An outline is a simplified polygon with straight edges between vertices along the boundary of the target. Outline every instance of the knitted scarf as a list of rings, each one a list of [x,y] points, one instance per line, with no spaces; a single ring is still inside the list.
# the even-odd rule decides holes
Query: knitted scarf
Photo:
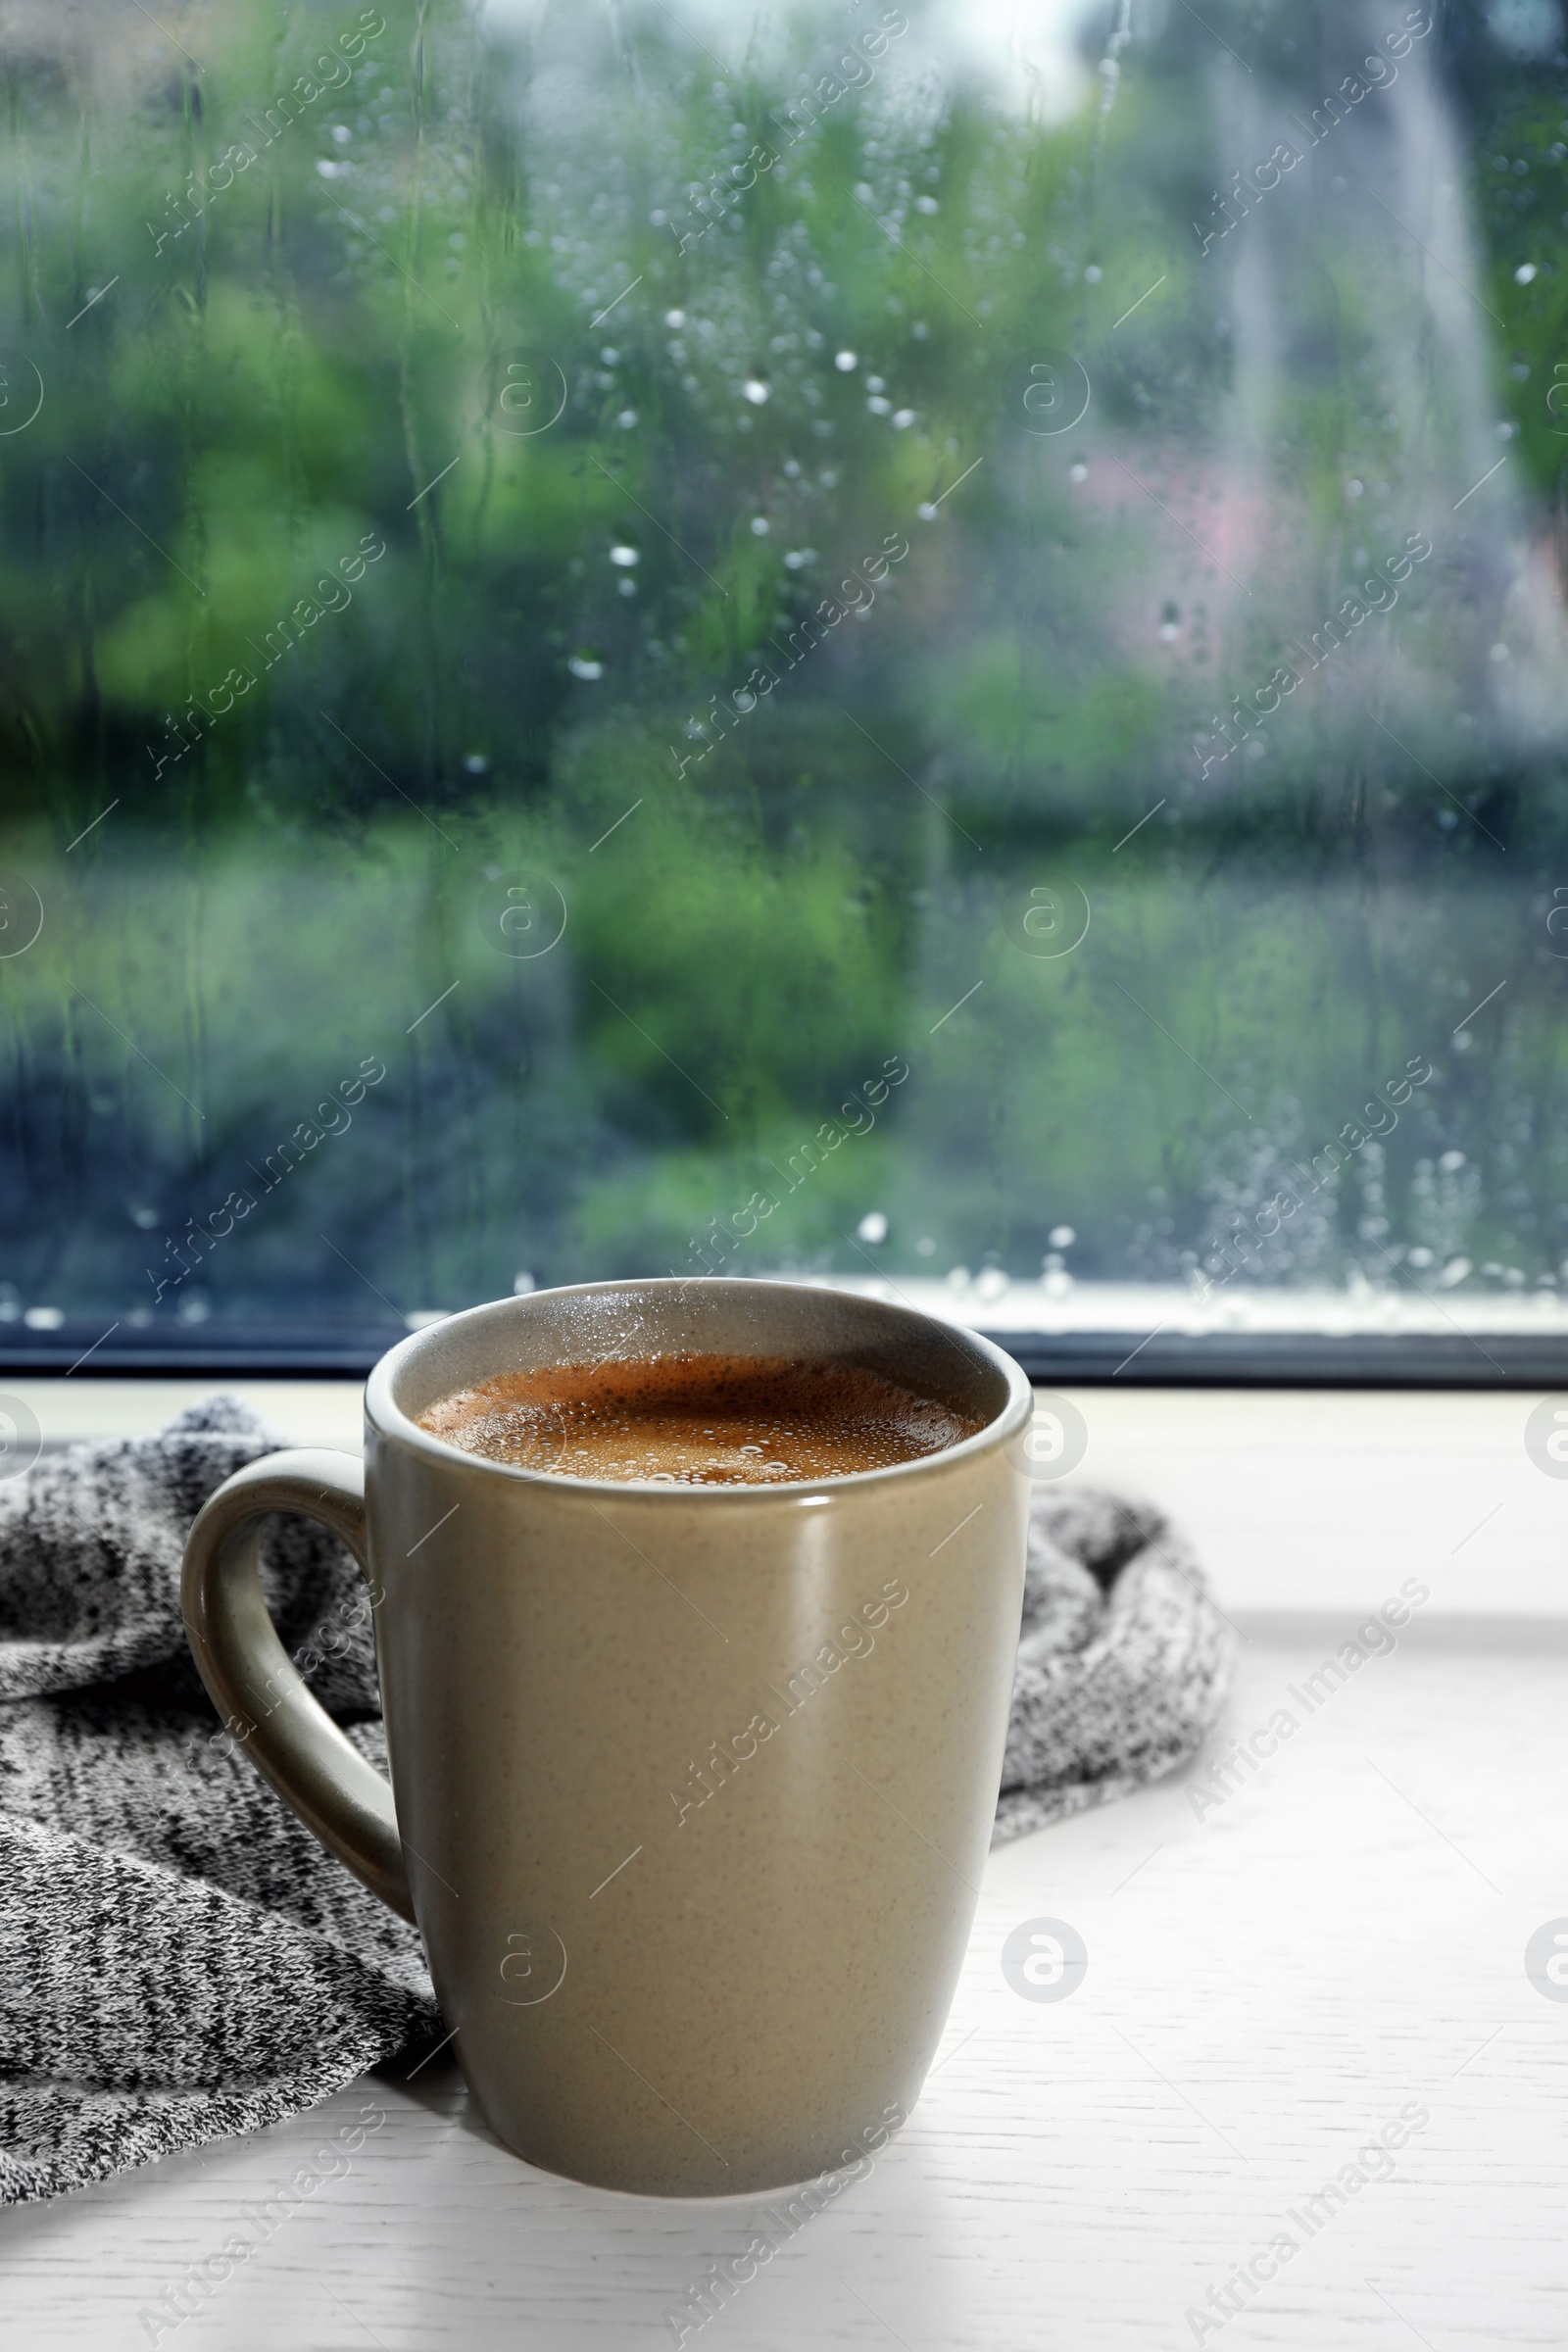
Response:
[[[443,2034],[416,1934],[333,1860],[222,1735],[187,1650],[178,1601],[182,1546],[195,1512],[225,1476],[283,1443],[238,1401],[219,1395],[186,1411],[156,1437],[71,1449],[0,1483],[0,2204],[46,2197],[180,2148],[253,2130],[319,2102],[394,2052]],[[1156,1517],[1096,1494],[1036,1490],[1024,1615],[995,1838],[1012,1837],[1160,1777],[1191,1755],[1220,1708],[1230,1664],[1229,1635],[1185,1545]],[[358,1567],[321,1528],[280,1518],[264,1549],[263,1579],[279,1636],[320,1700],[367,1758],[386,1767],[370,1621]]]

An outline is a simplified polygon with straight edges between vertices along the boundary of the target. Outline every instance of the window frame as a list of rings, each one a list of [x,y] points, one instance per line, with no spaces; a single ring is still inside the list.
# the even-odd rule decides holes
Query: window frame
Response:
[[[1568,1334],[1392,1334],[1373,1332],[1193,1333],[1157,1329],[1146,1339],[1126,1330],[1081,1330],[1049,1333],[992,1329],[980,1321],[971,1325],[1013,1358],[1034,1385],[1072,1387],[1268,1388],[1568,1391]],[[68,1378],[79,1369],[96,1377],[360,1380],[408,1331],[403,1323],[342,1325],[312,1334],[286,1325],[220,1324],[172,1340],[159,1331],[99,1330],[73,1320],[50,1332],[12,1328],[0,1338],[0,1376]]]

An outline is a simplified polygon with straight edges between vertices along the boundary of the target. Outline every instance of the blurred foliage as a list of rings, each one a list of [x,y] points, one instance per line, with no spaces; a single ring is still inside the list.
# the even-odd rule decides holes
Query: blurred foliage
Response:
[[[770,35],[716,32],[727,67],[654,5],[580,24],[474,17],[451,0],[394,0],[363,13],[213,0],[167,24],[112,8],[21,16],[0,44],[11,239],[0,271],[1,937],[41,936],[0,959],[0,1308],[317,1319],[445,1306],[537,1280],[678,1268],[893,1056],[911,1076],[725,1259],[733,1266],[1035,1273],[1063,1223],[1079,1274],[1179,1280],[1415,1054],[1436,1074],[1400,1122],[1254,1268],[1257,1279],[1389,1286],[1409,1254],[1474,1286],[1554,1283],[1568,1238],[1556,884],[1565,877],[1561,598],[1568,389],[1568,79],[1560,54],[1513,55],[1467,5],[1398,50],[1403,90],[1371,90],[1308,158],[1302,122],[1363,53],[1422,11],[1248,6],[1147,20],[1123,45],[1106,9],[1084,20],[1060,104],[945,47],[935,15],[803,10]],[[1265,725],[1255,692],[1375,565],[1425,529],[1433,560]],[[200,1242],[217,1208],[366,1056],[388,1073],[228,1235]],[[1090,394],[1082,420],[1040,433],[1017,396],[1031,355]],[[1083,945],[1048,957],[1021,926],[1036,886],[1093,908]],[[1259,190],[1257,165],[1283,137],[1304,150],[1290,178]],[[525,929],[555,946],[523,956],[496,928],[509,887]],[[1237,696],[1255,716],[1222,760],[1216,718]],[[1201,231],[1228,186],[1238,225],[1208,251]],[[874,1208],[891,1229],[868,1252],[854,1229]],[[1500,455],[1500,486],[1460,495]]]

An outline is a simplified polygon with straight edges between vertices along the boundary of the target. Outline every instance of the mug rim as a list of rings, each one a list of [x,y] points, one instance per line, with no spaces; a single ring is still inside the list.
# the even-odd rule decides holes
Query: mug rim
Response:
[[[983,1335],[965,1326],[949,1324],[914,1307],[830,1289],[826,1285],[728,1276],[629,1277],[550,1288],[477,1303],[420,1327],[396,1344],[373,1366],[365,1385],[364,1411],[367,1426],[437,1463],[484,1471],[550,1492],[634,1494],[686,1500],[698,1495],[753,1508],[767,1500],[824,1499],[835,1492],[901,1480],[1005,1446],[1021,1432],[1035,1410],[1032,1386],[1015,1359]],[[785,1289],[836,1299],[851,1297],[873,1313],[948,1336],[958,1334],[1007,1382],[1005,1401],[980,1430],[951,1446],[904,1461],[814,1480],[762,1485],[740,1484],[686,1485],[646,1480],[599,1479],[500,1461],[458,1446],[419,1426],[396,1401],[392,1388],[402,1368],[450,1326],[510,1306],[525,1313],[534,1302],[628,1290],[691,1290],[696,1288],[770,1292]]]

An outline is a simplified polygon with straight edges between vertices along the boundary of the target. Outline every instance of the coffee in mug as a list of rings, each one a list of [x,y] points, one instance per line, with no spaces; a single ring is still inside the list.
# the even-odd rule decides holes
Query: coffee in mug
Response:
[[[853,1475],[932,1453],[977,1433],[980,1419],[855,1364],[777,1358],[676,1353],[631,1362],[538,1367],[503,1375],[440,1400],[420,1416],[419,1426],[467,1451],[526,1468],[588,1478],[696,1485],[769,1484]]]
[[[452,2047],[479,2110],[502,2141],[534,2164],[596,2185],[677,2197],[770,2191],[828,2170],[913,2103],[940,2037],[967,1940],[997,1800],[1021,1612],[1032,1393],[1018,1368],[988,1341],[893,1304],[788,1283],[675,1279],[589,1285],[503,1299],[418,1330],[381,1360],[366,1387],[366,1456],[293,1450],[250,1464],[216,1491],[193,1524],[183,1572],[186,1626],[203,1679],[231,1733],[281,1795],[353,1873],[419,1928]],[[264,1521],[278,1510],[315,1516],[342,1539],[369,1581],[391,1781],[361,1756],[310,1692],[270,1624],[256,1562]]]

